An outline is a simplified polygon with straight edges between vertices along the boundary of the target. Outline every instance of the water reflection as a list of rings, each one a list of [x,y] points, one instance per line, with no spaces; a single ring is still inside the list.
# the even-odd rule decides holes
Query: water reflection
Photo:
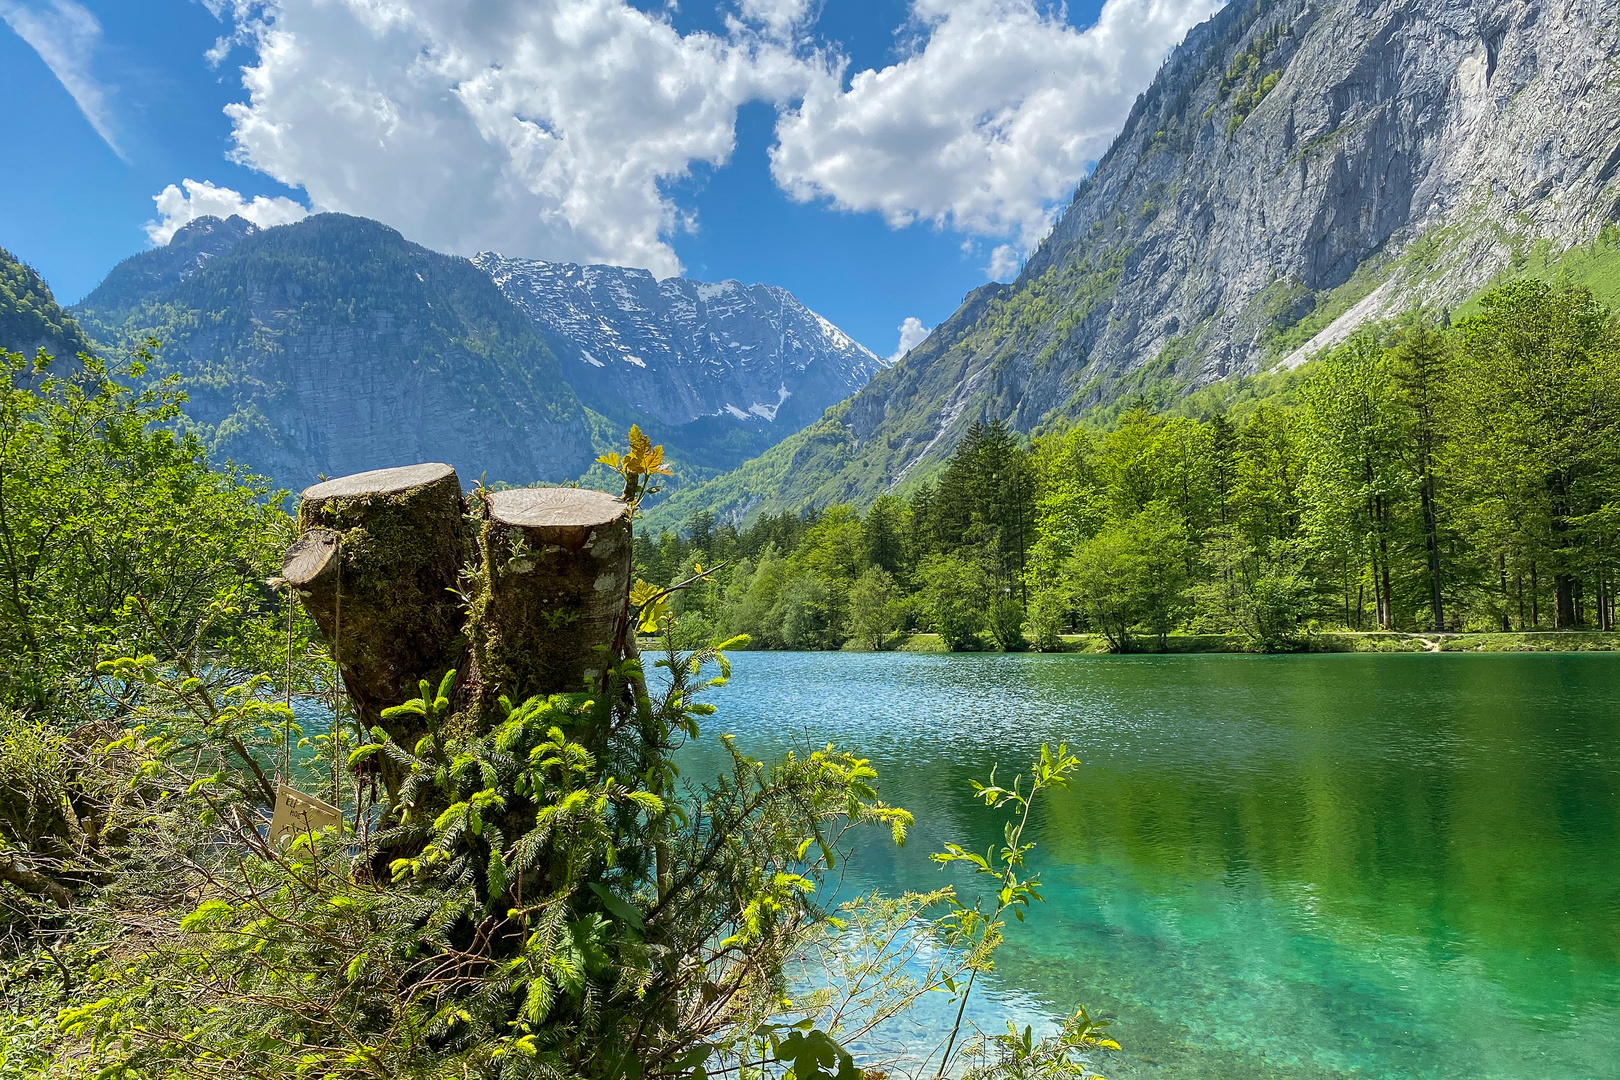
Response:
[[[1079,1002],[1117,1012],[1129,1053],[1110,1070],[1113,1076],[1317,1076],[1620,1077],[1620,659],[1606,656],[974,657],[744,654],[710,724],[758,755],[831,740],[871,756],[884,779],[884,796],[918,814],[911,844],[897,852],[873,835],[856,860],[847,887],[934,888],[943,874],[926,856],[948,838],[982,848],[999,838],[1000,820],[969,800],[969,779],[1021,766],[1042,742],[1066,740],[1086,764],[1072,791],[1056,793],[1039,818],[1035,861],[1048,885],[1049,905],[1013,934],[997,983],[1060,1012]],[[685,758],[691,775],[712,767],[711,748],[696,746]]]

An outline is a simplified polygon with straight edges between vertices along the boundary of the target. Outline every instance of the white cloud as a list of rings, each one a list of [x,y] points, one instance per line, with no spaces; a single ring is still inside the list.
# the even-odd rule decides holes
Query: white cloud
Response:
[[[999,276],[1047,232],[1062,200],[1112,141],[1137,94],[1146,87],[1166,54],[1190,28],[1220,7],[1223,0],[1107,0],[1095,25],[1081,32],[1066,24],[1062,11],[1031,0],[913,0],[912,11],[918,46],[895,65],[854,74],[846,89],[837,75],[818,79],[799,106],[782,116],[772,157],[773,175],[798,200],[825,198],[845,209],[880,212],[895,228],[921,220],[964,233],[1012,240],[992,256],[991,276]]]
[[[891,363],[900,360],[931,333],[931,328],[925,327],[919,319],[913,316],[907,316],[899,328],[899,339],[896,351],[888,358]]]
[[[243,71],[249,102],[229,107],[240,160],[308,193],[312,207],[378,217],[430,247],[463,253],[486,249],[555,260],[633,264],[667,276],[681,270],[667,237],[690,225],[662,189],[698,162],[724,163],[734,149],[737,109],[748,100],[784,100],[807,84],[812,69],[788,47],[739,26],[727,37],[678,33],[662,16],[638,10],[621,0],[530,0],[468,4],[463,0],[282,0],[262,8],[252,34],[258,62]]]
[[[0,0],[0,16],[41,58],[73,98],[90,125],[121,160],[127,160],[114,135],[107,99],[109,91],[90,73],[94,54],[102,39],[102,26],[93,14],[74,0],[52,0],[48,6],[26,4],[18,0]]]
[[[180,186],[170,185],[153,198],[161,220],[148,222],[144,229],[154,245],[165,245],[180,228],[199,217],[212,216],[223,218],[238,215],[262,228],[291,223],[308,216],[308,209],[290,198],[258,196],[246,200],[238,191],[186,178]]]
[[[993,280],[1006,281],[1011,279],[1020,271],[1021,255],[1020,249],[1012,244],[1003,244],[995,247],[991,254],[991,259],[985,273]]]
[[[739,9],[744,20],[763,27],[775,35],[784,37],[808,21],[811,5],[809,0],[740,0]]]
[[[891,66],[852,75],[815,43],[818,0],[722,0],[730,12],[723,35],[676,32],[666,11],[642,11],[621,0],[207,0],[233,27],[210,54],[217,60],[242,43],[256,54],[242,75],[248,101],[229,106],[238,160],[307,193],[310,207],[378,217],[432,248],[468,254],[484,249],[557,261],[608,262],[645,267],[662,276],[681,271],[669,239],[696,224],[666,192],[697,163],[724,164],[733,152],[738,108],[749,101],[774,102],[781,111],[771,159],[775,180],[795,198],[881,213],[894,228],[921,221],[997,243],[988,272],[1003,277],[1047,230],[1061,203],[1108,143],[1170,46],[1223,0],[1108,0],[1095,27],[1079,32],[1049,0],[912,0],[908,55]]]

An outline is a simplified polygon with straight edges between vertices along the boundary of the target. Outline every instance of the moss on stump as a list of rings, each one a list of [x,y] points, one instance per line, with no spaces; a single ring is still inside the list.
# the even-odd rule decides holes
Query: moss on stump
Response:
[[[470,607],[469,635],[481,684],[518,702],[532,696],[598,690],[615,647],[621,643],[631,574],[632,536],[629,510],[621,500],[594,490],[557,488],[509,490],[485,494],[479,530],[480,572]]]
[[[425,464],[371,471],[324,482],[304,490],[299,516],[301,536],[285,558],[283,576],[300,591],[305,606],[334,650],[347,690],[365,726],[381,726],[408,748],[421,732],[400,730],[382,722],[380,711],[417,695],[421,678],[437,682],[444,672],[459,665],[463,646],[461,601],[455,591],[470,550],[461,485],[452,467],[442,464]]]

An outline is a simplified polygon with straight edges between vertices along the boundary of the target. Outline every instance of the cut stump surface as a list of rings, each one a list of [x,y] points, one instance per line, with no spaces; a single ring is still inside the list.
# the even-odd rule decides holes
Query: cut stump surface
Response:
[[[409,466],[368,471],[321,482],[304,490],[302,496],[303,500],[317,502],[332,498],[338,498],[393,494],[428,485],[454,475],[454,470],[450,465],[441,463],[423,463]]]

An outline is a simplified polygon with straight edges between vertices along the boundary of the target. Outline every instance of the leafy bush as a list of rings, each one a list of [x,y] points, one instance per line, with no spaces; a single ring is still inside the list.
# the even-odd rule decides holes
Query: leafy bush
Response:
[[[984,590],[984,575],[974,564],[961,556],[952,554],[932,557],[923,563],[918,572],[924,608],[933,627],[951,651],[973,650],[980,646],[978,635],[984,626],[984,611],[980,597]]]
[[[1016,597],[1003,595],[993,601],[990,608],[988,623],[990,634],[1003,652],[1019,652],[1029,647],[1023,633],[1024,609]]]
[[[881,651],[886,641],[900,626],[904,614],[895,581],[889,572],[876,565],[868,568],[856,582],[850,593],[850,635],[864,647],[874,651]]]
[[[263,586],[290,537],[290,523],[255,479],[210,470],[196,441],[165,426],[178,419],[183,398],[168,381],[137,392],[123,383],[140,377],[152,356],[150,348],[116,371],[87,354],[71,377],[27,378],[43,370],[17,353],[0,353],[0,700],[29,711],[50,710],[85,716],[95,698],[82,694],[88,674],[110,649],[137,655],[156,649],[159,637],[185,638],[223,594],[236,597],[235,605],[210,621],[207,648],[214,660],[211,679],[279,665],[284,638],[266,616],[276,608],[276,596]],[[132,595],[143,598],[144,610],[127,603]]]

